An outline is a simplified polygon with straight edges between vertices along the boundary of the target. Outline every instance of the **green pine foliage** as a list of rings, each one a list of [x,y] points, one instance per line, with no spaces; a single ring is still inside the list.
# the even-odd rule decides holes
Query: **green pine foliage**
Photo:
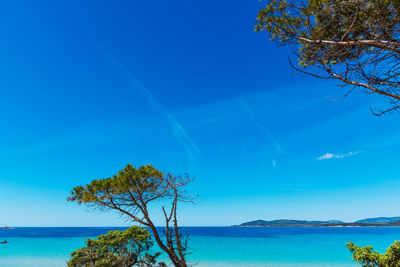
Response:
[[[259,11],[255,28],[256,32],[266,32],[277,44],[290,46],[298,60],[298,65],[290,63],[297,71],[317,77],[339,81],[340,85],[353,87],[349,91],[357,87],[365,89],[370,93],[375,93],[385,96],[389,101],[391,108],[382,113],[400,108],[400,72],[399,68],[400,60],[400,1],[396,0],[296,0],[268,0],[264,8]]]
[[[87,239],[85,247],[76,250],[71,253],[71,258],[68,262],[68,267],[125,267],[136,266],[141,267],[160,266],[167,266],[163,263],[157,263],[156,260],[160,253],[151,253],[150,249],[153,245],[150,234],[147,230],[136,226],[134,226],[124,231],[114,230],[109,232],[94,239]]]
[[[350,242],[346,244],[351,253],[353,258],[355,262],[364,267],[400,267],[400,241],[396,241],[388,248],[385,253],[379,253],[378,251],[374,250],[372,246],[368,246],[364,247],[357,246]]]

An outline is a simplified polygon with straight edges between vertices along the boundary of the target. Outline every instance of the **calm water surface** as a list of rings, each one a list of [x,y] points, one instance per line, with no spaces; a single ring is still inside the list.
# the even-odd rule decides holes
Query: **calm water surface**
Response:
[[[400,240],[400,227],[367,227],[331,228],[309,227],[245,227],[241,228],[235,227],[185,227],[182,231],[190,235],[190,245],[193,250],[189,260],[197,266],[219,266],[223,267],[234,266],[355,266],[345,246],[345,242],[352,241],[361,245],[372,245],[379,250],[383,251],[396,240]],[[4,245],[0,245],[0,267],[52,267],[65,266],[70,252],[84,245],[86,237],[95,237],[114,229],[125,229],[123,228],[17,228],[10,230],[0,230],[0,240],[6,239],[11,243]]]

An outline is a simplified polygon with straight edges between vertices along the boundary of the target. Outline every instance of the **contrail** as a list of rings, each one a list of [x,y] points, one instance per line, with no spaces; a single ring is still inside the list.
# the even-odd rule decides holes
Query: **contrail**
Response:
[[[283,154],[283,150],[280,145],[270,131],[257,120],[254,113],[248,105],[242,101],[236,100],[238,104],[242,106],[245,110],[248,115],[253,121],[259,130],[265,134],[268,138],[271,143],[272,143],[275,150],[278,154]]]
[[[120,73],[123,78],[135,89],[139,91],[146,99],[150,106],[155,110],[164,116],[169,123],[172,129],[172,133],[177,143],[182,146],[184,150],[187,155],[190,165],[193,166],[196,156],[197,155],[201,154],[201,153],[198,147],[190,137],[179,122],[176,119],[153,95],[149,90],[145,87],[128,71],[126,67],[121,64],[118,60],[103,47],[97,46],[98,50],[102,53],[107,62],[116,70]]]

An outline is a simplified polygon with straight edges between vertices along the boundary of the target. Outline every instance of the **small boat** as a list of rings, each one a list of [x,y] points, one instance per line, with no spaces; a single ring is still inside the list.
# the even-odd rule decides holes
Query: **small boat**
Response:
[[[0,243],[1,244],[5,244],[10,243],[6,240],[5,240],[1,242]]]
[[[0,227],[0,229],[14,229],[14,228],[6,226],[4,227]]]

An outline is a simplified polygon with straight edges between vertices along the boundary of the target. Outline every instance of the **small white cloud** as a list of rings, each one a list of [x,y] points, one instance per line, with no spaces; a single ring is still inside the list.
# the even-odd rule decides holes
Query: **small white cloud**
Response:
[[[317,158],[317,160],[335,159],[341,159],[347,157],[356,155],[360,153],[359,151],[354,151],[356,152],[351,152],[343,154],[339,154],[327,153]]]
[[[329,159],[333,158],[334,156],[335,155],[331,153],[327,153],[317,158],[318,160]]]

